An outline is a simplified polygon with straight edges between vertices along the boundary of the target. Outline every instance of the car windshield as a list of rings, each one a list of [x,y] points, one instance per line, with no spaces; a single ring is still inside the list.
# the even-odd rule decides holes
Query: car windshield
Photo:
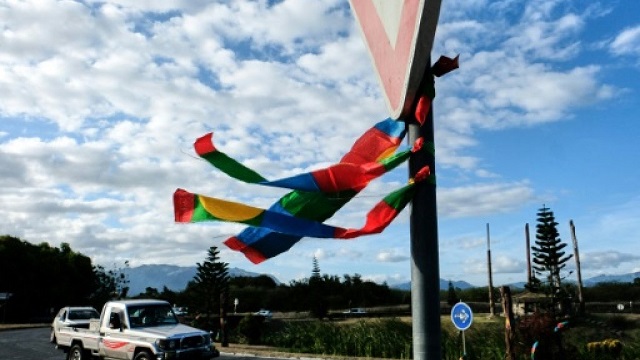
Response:
[[[151,304],[147,305],[132,305],[128,306],[129,321],[131,328],[149,327],[153,326],[174,325],[178,323],[178,321],[169,305],[159,304]]]
[[[99,315],[97,311],[93,309],[73,309],[69,311],[68,319],[71,320],[86,320],[95,319],[99,318]]]

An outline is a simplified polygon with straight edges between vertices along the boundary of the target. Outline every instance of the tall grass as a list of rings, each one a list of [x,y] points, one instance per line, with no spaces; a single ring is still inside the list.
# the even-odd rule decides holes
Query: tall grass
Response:
[[[274,321],[263,324],[261,344],[273,346],[285,351],[349,357],[358,357],[404,359],[412,359],[412,336],[411,323],[394,318],[389,319],[361,320],[351,323],[345,323],[321,321]],[[614,357],[591,351],[586,347],[588,341],[605,339],[605,334],[597,331],[593,326],[576,325],[564,331],[562,338],[563,360],[583,359],[587,360],[622,359],[640,359],[640,337],[637,331],[628,333],[620,339],[623,345],[621,353]],[[501,360],[505,358],[504,328],[504,320],[500,318],[478,319],[469,330],[464,332],[467,360]],[[448,321],[442,321],[441,349],[443,360],[457,360],[463,355],[463,350],[461,333]],[[519,353],[517,359],[530,359],[530,344],[518,344]]]
[[[505,352],[504,349],[504,333],[495,322],[483,323],[476,323],[468,330],[464,332],[464,345],[462,339],[463,334],[452,326],[450,323],[443,323],[442,330],[442,351],[444,359],[458,360],[463,354],[463,348],[466,348],[466,359],[473,360],[504,359]]]
[[[346,325],[339,325],[335,323],[314,321],[310,322],[290,322],[281,324],[279,328],[273,325],[271,331],[266,331],[262,341],[266,345],[274,346],[296,352],[343,356],[409,359],[412,351],[411,346],[412,340],[411,325],[396,319],[384,319],[386,320],[362,321]]]
[[[268,324],[270,329],[264,331],[263,344],[277,347],[294,352],[353,357],[363,357],[405,359],[412,359],[412,333],[411,324],[397,319],[385,319],[368,321],[363,320],[349,324],[340,324],[329,322],[312,321],[308,322],[291,322],[279,324],[274,323]],[[499,329],[489,324],[480,324],[475,328],[464,333],[468,360],[504,359],[504,344]],[[450,326],[445,326],[442,333],[442,353],[444,359],[457,360],[463,354],[461,334]]]

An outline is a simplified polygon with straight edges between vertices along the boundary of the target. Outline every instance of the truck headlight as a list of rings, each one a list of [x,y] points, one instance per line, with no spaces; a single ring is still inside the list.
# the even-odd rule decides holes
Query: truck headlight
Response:
[[[165,350],[174,350],[177,346],[178,341],[174,339],[157,339],[156,344],[160,349]]]

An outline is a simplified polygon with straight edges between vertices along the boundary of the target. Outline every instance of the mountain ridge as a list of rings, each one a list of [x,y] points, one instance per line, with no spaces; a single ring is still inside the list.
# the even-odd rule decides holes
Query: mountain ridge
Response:
[[[134,296],[145,292],[148,287],[156,289],[161,292],[165,286],[170,290],[175,291],[183,291],[186,287],[189,281],[193,280],[197,272],[197,266],[182,266],[163,264],[151,264],[135,267],[123,268],[123,272],[129,281],[129,294]],[[271,277],[279,285],[280,281],[272,275],[252,272],[235,267],[227,269],[230,277],[255,277],[265,275]]]
[[[197,266],[183,266],[164,264],[153,264],[149,265],[143,265],[123,269],[123,272],[129,280],[129,294],[134,296],[145,292],[147,287],[154,288],[161,292],[165,286],[170,290],[175,291],[183,291],[186,287],[189,281],[192,281],[197,272]],[[583,280],[584,286],[589,287],[604,282],[617,282],[626,283],[633,282],[635,278],[640,278],[640,272],[615,275],[609,275],[603,274]],[[232,277],[254,277],[265,275],[273,279],[278,284],[282,283],[274,276],[267,274],[252,272],[240,268],[234,267],[229,269],[229,275]],[[452,281],[454,288],[464,290],[471,288],[480,287],[471,284],[465,281]],[[402,283],[389,285],[389,288],[408,291],[411,289],[411,282]],[[440,289],[444,290],[448,289],[449,280],[440,279]],[[524,288],[524,281],[506,285],[518,288]]]

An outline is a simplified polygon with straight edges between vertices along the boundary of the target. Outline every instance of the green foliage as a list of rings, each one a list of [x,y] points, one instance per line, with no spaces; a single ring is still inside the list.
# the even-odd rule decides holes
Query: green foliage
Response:
[[[459,300],[458,296],[452,282],[450,281],[449,280],[448,284],[447,303],[452,306],[452,305],[456,304]]]
[[[260,275],[256,277],[246,276],[242,276],[230,278],[229,282],[231,287],[238,288],[238,289],[245,288],[269,289],[273,289],[278,286],[272,277],[265,275]]]
[[[583,288],[583,294],[585,299],[590,302],[601,302],[622,301],[626,302],[631,301],[638,301],[640,298],[640,283],[635,282],[631,283],[605,282],[589,287]]]
[[[505,359],[504,329],[495,322],[485,323],[477,321],[473,324],[471,328],[464,333],[467,354],[465,360],[474,360]],[[442,354],[444,359],[451,360],[458,360],[463,354],[462,333],[453,327],[450,321],[443,324],[442,339]]]
[[[482,287],[475,287],[466,289],[454,288],[456,299],[456,303],[461,300],[467,302],[486,302],[488,305],[488,286]],[[450,289],[445,290],[441,290],[440,295],[441,301],[446,301],[448,304],[451,295],[450,293]],[[499,290],[496,288],[494,288],[494,299],[499,297]]]
[[[215,312],[216,307],[221,309],[228,296],[229,283],[228,264],[224,262],[220,261],[218,248],[213,246],[208,249],[208,255],[206,259],[203,263],[197,263],[197,272],[193,280],[188,284],[186,292],[191,295],[187,298],[189,310],[206,314],[206,318],[210,319]]]
[[[90,299],[91,304],[99,310],[105,302],[114,299],[122,299],[128,297],[129,285],[129,280],[124,269],[129,267],[129,261],[125,261],[123,267],[118,267],[114,263],[114,267],[110,270],[106,270],[103,266],[99,265],[94,267],[95,282],[96,288]]]
[[[561,283],[562,279],[561,272],[566,266],[566,262],[572,258],[572,254],[566,255],[563,249],[568,245],[561,241],[557,228],[558,223],[555,220],[553,212],[548,208],[544,206],[537,212],[536,238],[535,245],[531,247],[533,254],[533,268],[535,275],[542,277],[532,281],[532,285],[530,289],[535,292],[538,291],[543,291],[552,297],[552,310],[555,310],[568,296]]]
[[[49,320],[55,311],[62,306],[69,304],[88,303],[97,286],[98,281],[90,258],[72,250],[68,243],[61,244],[60,248],[52,247],[46,243],[35,245],[11,236],[0,236],[0,292],[8,292],[14,294],[6,305],[10,310],[3,313],[3,321]]]
[[[285,324],[280,328],[264,335],[263,343],[269,345],[287,349],[296,352],[353,357],[369,357],[407,359],[411,357],[411,326],[396,319],[388,319],[365,322],[361,321],[347,325],[338,325],[334,323],[317,321],[301,322],[290,322]]]
[[[265,318],[261,316],[257,316],[247,315],[240,321],[236,329],[235,329],[238,342],[241,343],[245,343],[251,345],[259,344],[261,340],[261,337],[263,330]]]
[[[361,357],[407,359],[412,356],[412,337],[411,324],[395,319],[363,321],[353,323],[345,323],[321,321],[306,321],[284,322],[276,320],[263,324],[261,344],[276,347],[288,352],[340,356],[348,358]],[[516,329],[517,359],[530,359],[531,347],[535,341],[539,341],[535,359],[556,360],[571,360],[633,359],[640,358],[640,343],[637,336],[628,337],[627,341],[619,344],[612,340],[607,341],[612,350],[621,351],[614,357],[588,351],[588,332],[594,328],[590,325],[571,325],[558,333],[554,331],[556,322],[550,314],[538,314],[522,318],[513,325]],[[504,319],[483,320],[478,319],[464,334],[468,360],[501,360],[505,358],[504,328]],[[462,356],[462,333],[455,329],[447,317],[442,317],[442,359],[457,360]]]
[[[317,258],[314,255],[312,273],[308,283],[310,297],[309,298],[309,305],[310,313],[316,318],[321,319],[327,316],[328,312],[327,300],[328,294],[327,289],[329,285],[330,278],[323,279],[320,274],[320,270]]]

